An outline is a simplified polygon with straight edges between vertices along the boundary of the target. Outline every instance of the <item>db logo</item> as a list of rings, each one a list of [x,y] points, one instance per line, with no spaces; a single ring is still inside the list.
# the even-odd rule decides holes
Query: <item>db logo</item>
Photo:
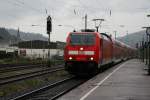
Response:
[[[84,53],[84,51],[79,51],[79,54],[83,55]]]

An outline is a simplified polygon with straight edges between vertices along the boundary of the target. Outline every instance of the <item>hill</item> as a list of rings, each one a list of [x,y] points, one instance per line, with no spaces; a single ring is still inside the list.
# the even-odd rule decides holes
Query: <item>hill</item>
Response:
[[[0,28],[0,45],[7,45],[16,41],[18,39],[14,36],[10,35],[10,33],[4,28]]]
[[[20,36],[21,40],[25,41],[36,40],[43,40],[47,41],[48,39],[41,34],[39,33],[31,33],[21,32],[20,30],[19,34],[20,32]],[[13,36],[17,37],[18,30],[11,29],[7,29],[8,32]]]
[[[17,42],[18,38],[17,34],[18,36],[18,30],[12,29],[0,28],[0,46],[5,45],[13,44]],[[31,33],[19,32],[20,36],[20,40],[23,41],[38,40],[42,40],[47,41],[48,40],[46,36],[45,38],[42,34],[36,33]]]
[[[10,43],[14,44],[12,43],[16,43],[17,39],[17,35],[18,31],[19,30],[11,29],[0,28],[0,46],[3,45],[9,45]],[[118,40],[125,43],[126,44],[127,44],[133,47],[136,47],[136,43],[138,43],[144,39],[142,38],[145,37],[145,31],[140,31],[138,32],[132,33],[122,37],[118,37],[117,40]],[[30,33],[20,32],[20,39],[23,41],[38,40],[47,41],[48,39],[48,38],[43,36],[42,34],[36,33]],[[145,41],[147,39],[145,38],[144,38]]]
[[[122,37],[118,37],[117,40],[118,40],[125,43],[126,44],[130,45],[132,47],[136,47],[136,44],[141,42],[143,39],[143,37],[145,41],[146,39],[146,35],[144,30],[142,31],[141,31],[133,33],[127,35]]]

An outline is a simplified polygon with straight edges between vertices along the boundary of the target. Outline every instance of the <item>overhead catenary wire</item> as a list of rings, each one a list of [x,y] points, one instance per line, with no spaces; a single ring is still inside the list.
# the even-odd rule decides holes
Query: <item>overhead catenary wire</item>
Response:
[[[96,6],[92,7],[94,6],[90,7],[92,6],[89,7],[83,3],[79,0],[78,0],[80,4],[82,7],[83,8],[85,9],[83,10],[87,10],[87,9],[92,11],[95,10],[96,9],[100,9],[99,6],[100,5]],[[97,18],[96,16],[95,14],[90,14],[90,18],[93,18],[91,17],[96,18]],[[105,9],[103,5],[102,5],[102,9]],[[102,3],[95,3],[97,4],[101,4]],[[103,18],[101,17],[97,17],[99,18]],[[97,0],[95,1],[97,2]],[[106,8],[106,10],[107,10],[107,9]],[[87,12],[86,13],[87,15]],[[98,13],[97,14],[98,16]],[[104,14],[103,15],[104,17]],[[105,17],[104,18],[105,20]],[[88,22],[89,22],[89,21],[88,20]],[[93,10],[92,10],[92,9],[93,9]]]
[[[31,9],[37,12],[41,13],[45,12],[45,8],[43,12],[42,11],[38,9],[33,7],[21,0],[13,0],[13,3],[12,0],[10,1],[11,0],[6,0],[12,3],[10,4],[14,4],[12,5],[22,7],[27,7],[27,9]],[[81,0],[77,0],[80,2],[80,8],[82,8],[85,12],[88,8],[88,10],[91,9],[95,9],[92,7],[93,8],[86,6],[83,2],[82,4]],[[76,11],[76,15],[81,18],[83,18],[83,15],[80,15],[78,12],[80,11]],[[70,8],[69,11],[70,9],[73,13],[73,9],[71,10]],[[47,11],[46,10],[46,12],[47,12]],[[91,15],[90,14],[90,16],[91,16]],[[94,15],[93,14],[93,16],[94,16]],[[88,22],[89,22],[89,21],[88,20]]]
[[[37,12],[41,14],[44,14],[44,9],[42,10],[43,9],[39,9],[35,8],[24,2],[19,0],[4,0],[7,2],[15,6],[22,7],[22,8],[31,9],[33,11]]]
[[[11,5],[21,7],[20,5],[15,2],[13,2],[9,0],[6,0],[4,1]],[[12,18],[18,19],[17,18],[17,16],[13,14],[8,13],[4,13],[3,15],[7,15],[7,17]]]
[[[4,0],[8,3],[6,4],[10,4],[14,6],[15,7],[19,7],[26,10],[27,9],[31,9],[31,10],[40,14],[44,15],[44,13],[45,10],[42,11],[42,9],[40,10],[33,7],[23,1],[19,0]],[[7,13],[6,13],[4,14],[8,15],[8,17],[16,19],[18,19],[19,15],[18,17],[15,13],[9,13],[11,14]],[[45,15],[44,18],[40,19],[44,21],[45,17]],[[19,10],[21,10],[20,8]],[[15,15],[14,16],[14,14],[15,14]],[[36,22],[36,24],[37,24],[37,23]]]
[[[13,5],[13,6],[17,6],[21,7],[21,5],[17,3],[12,1],[13,0],[5,0],[6,2]]]

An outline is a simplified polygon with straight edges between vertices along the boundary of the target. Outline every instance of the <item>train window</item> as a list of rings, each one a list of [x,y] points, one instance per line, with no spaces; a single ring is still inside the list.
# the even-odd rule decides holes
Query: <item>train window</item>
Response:
[[[110,38],[106,37],[108,36],[102,35],[103,39],[106,40],[110,41]]]
[[[109,39],[105,36],[102,37],[106,40],[107,40]]]
[[[105,33],[100,33],[103,39],[108,41],[112,41],[111,38],[111,36]]]
[[[71,36],[71,42],[70,40],[71,45],[91,45],[95,44],[95,34],[89,34],[91,33],[85,34],[87,33],[82,34],[84,33],[80,34],[73,33],[69,36]]]

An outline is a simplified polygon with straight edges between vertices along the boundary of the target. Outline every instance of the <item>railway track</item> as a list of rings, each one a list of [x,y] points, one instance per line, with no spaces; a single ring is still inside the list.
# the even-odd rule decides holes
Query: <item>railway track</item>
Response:
[[[35,100],[33,99],[38,100],[53,100],[68,92],[69,91],[85,82],[88,79],[77,79],[77,78],[73,76],[73,77],[66,78],[51,84],[49,84],[37,89],[21,95],[15,97],[10,99],[11,100]]]
[[[64,67],[57,67],[55,68],[51,68],[37,71],[28,73],[21,74],[8,77],[6,77],[0,78],[0,86],[3,85],[4,85],[15,82],[20,81],[26,79],[37,77],[43,75],[49,74],[57,71],[64,70]]]
[[[84,79],[78,79],[74,77],[68,76],[64,76],[68,78],[63,79],[65,78],[63,77],[61,77],[61,78],[57,80],[58,79],[46,81],[47,82],[39,86],[34,88],[30,88],[30,89],[20,93],[17,93],[13,95],[11,95],[7,97],[3,100],[53,100],[57,98],[71,90],[76,87],[88,80],[90,78],[89,76],[87,80],[87,78],[83,80]],[[39,76],[43,75],[41,74],[39,75],[37,76]],[[46,73],[49,75],[52,75],[50,74]],[[45,75],[44,73],[43,76]],[[32,76],[31,78],[33,78]]]
[[[11,68],[11,65],[6,67],[0,67],[0,73],[7,72],[15,71],[25,69],[29,69],[39,67],[47,67],[42,65],[43,64],[36,65],[38,64],[34,65],[28,65],[16,66],[12,66]]]
[[[44,63],[40,62],[38,63],[24,63],[20,64],[22,63],[18,64],[20,63],[16,64],[18,63],[14,64],[0,64],[0,68],[5,67],[10,67],[11,66],[12,67],[21,66],[34,65],[39,65]]]

